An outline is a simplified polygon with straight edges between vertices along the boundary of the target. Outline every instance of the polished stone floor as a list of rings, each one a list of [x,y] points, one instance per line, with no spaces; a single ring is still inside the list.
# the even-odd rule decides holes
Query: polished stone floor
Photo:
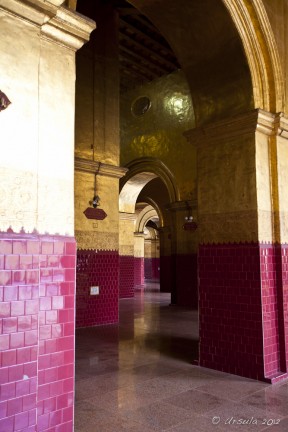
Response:
[[[159,293],[157,284],[146,284],[145,290],[138,290],[134,299],[120,299],[120,324],[96,327],[88,329],[78,329],[76,337],[76,383],[75,432],[144,432],[161,431],[180,432],[259,431],[268,430],[288,432],[288,383],[271,385],[203,368],[193,365],[193,360],[197,358],[197,340],[198,334],[197,313],[169,305],[169,294]]]

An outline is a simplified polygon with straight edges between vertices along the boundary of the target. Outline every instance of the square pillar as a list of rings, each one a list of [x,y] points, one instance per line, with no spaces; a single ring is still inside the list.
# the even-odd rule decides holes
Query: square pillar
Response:
[[[1,114],[1,156],[0,166],[1,188],[0,242],[0,314],[2,333],[0,338],[1,390],[0,430],[11,432],[22,430],[28,432],[57,429],[73,432],[74,391],[75,267],[76,249],[74,235],[74,174],[73,169],[74,139],[75,79],[75,52],[89,37],[96,24],[61,6],[62,0],[10,1],[1,3],[0,17],[1,79],[1,89],[12,102]]]
[[[281,152],[286,154],[286,147],[283,140],[283,130],[279,127],[280,117],[258,109],[245,114],[189,131],[186,136],[197,148],[199,244],[199,304],[200,326],[200,365],[251,378],[273,382],[287,377],[287,331],[285,322],[286,294],[286,246],[279,246],[284,239],[287,194],[281,192],[284,186],[283,176],[287,176],[286,158],[279,156]],[[281,214],[281,206],[285,206],[285,211]]]

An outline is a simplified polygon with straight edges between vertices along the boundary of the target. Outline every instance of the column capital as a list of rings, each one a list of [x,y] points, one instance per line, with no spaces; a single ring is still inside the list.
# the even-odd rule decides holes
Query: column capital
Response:
[[[171,212],[179,212],[184,211],[197,209],[197,200],[185,200],[181,201],[178,201],[171,203],[166,206],[166,209]]]
[[[221,143],[225,140],[247,134],[253,134],[257,132],[260,132],[268,136],[280,136],[284,138],[288,138],[288,118],[282,113],[273,113],[260,109],[256,109],[246,113],[231,117],[226,118],[203,126],[185,131],[184,135],[189,142],[197,147],[197,146],[205,144],[214,144]]]
[[[52,0],[48,1],[40,0],[0,0],[0,8],[7,13],[14,16],[19,19],[27,21],[41,29],[41,37],[45,39],[66,47],[74,51],[78,50],[83,44],[89,40],[90,34],[96,27],[96,23],[92,20],[83,16],[72,10],[63,6],[63,0]]]
[[[78,171],[94,174],[97,173],[97,175],[108,177],[116,178],[120,179],[125,175],[128,170],[127,168],[101,163],[99,161],[95,161],[77,157],[75,157],[75,170]]]

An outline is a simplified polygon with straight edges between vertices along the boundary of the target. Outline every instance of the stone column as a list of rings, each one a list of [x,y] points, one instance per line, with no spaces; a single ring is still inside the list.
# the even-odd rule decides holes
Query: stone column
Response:
[[[252,378],[273,382],[286,376],[285,352],[287,341],[284,315],[285,311],[286,281],[286,254],[285,247],[280,247],[278,242],[285,241],[287,200],[284,190],[287,175],[286,140],[283,128],[287,123],[276,115],[259,110],[255,110],[245,114],[192,130],[187,135],[188,139],[197,146],[199,249],[199,304],[200,326],[200,365]]]
[[[84,327],[118,322],[119,276],[119,216],[118,208],[119,180],[124,174],[126,170],[119,167],[81,158],[75,157],[75,234],[77,241],[77,270],[76,279],[77,283],[76,300],[76,327]],[[97,210],[102,213],[99,219],[90,219],[85,216],[86,209],[93,209],[91,202],[95,193],[95,174],[96,176],[96,193],[101,198]],[[99,295],[90,295],[90,286],[99,286]]]
[[[143,285],[144,283],[144,233],[140,233],[136,232],[134,234],[134,282],[135,286]]]
[[[172,254],[171,249],[172,251],[171,242],[171,230],[170,226],[164,226],[159,229],[160,251],[160,292],[172,292],[172,277],[171,264],[172,260],[171,258]]]
[[[144,267],[145,279],[157,281],[160,281],[160,246],[159,237],[151,238],[145,238],[144,249],[144,263],[145,261]]]
[[[0,430],[10,431],[23,430],[27,432],[38,430],[51,430],[52,427],[73,432],[74,377],[74,338],[75,264],[76,250],[74,236],[74,209],[73,184],[75,85],[75,52],[87,40],[96,23],[60,6],[61,0],[10,1],[2,0],[0,6],[1,90],[10,98],[11,104],[5,111],[1,111],[1,150],[0,173],[1,180],[0,245],[0,289],[1,295],[0,314],[3,324],[0,347],[2,362],[2,388]]]
[[[197,220],[197,212],[196,203],[191,201],[180,201],[170,204],[168,208],[171,214],[172,226],[171,238],[172,250],[171,260],[172,264],[172,303],[186,307],[198,308],[197,267],[197,253],[198,241],[197,230],[185,229],[185,217],[193,216],[194,219]]]
[[[134,277],[134,242],[135,220],[136,217],[135,214],[129,213],[122,213],[122,212],[118,214],[120,219],[119,228],[119,270],[120,274],[119,279],[119,298],[125,298],[134,297],[135,288]]]

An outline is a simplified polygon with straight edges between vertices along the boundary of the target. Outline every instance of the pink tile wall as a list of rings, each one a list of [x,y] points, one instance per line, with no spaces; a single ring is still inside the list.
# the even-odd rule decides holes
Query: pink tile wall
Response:
[[[37,431],[49,430],[49,432],[61,430],[72,431],[73,427],[74,383],[74,343],[75,323],[74,318],[75,306],[75,278],[76,244],[74,240],[53,242],[45,239],[41,243],[40,268],[39,313],[39,347],[38,370],[38,387],[37,410],[38,414]]]
[[[199,300],[200,312],[200,364],[209,367],[257,379],[264,379],[271,382],[276,382],[287,377],[288,355],[288,245],[270,244],[234,244],[232,245],[201,245],[199,251],[199,262],[200,296]]]
[[[0,430],[6,432],[17,431],[73,431],[73,405],[74,357],[74,300],[75,278],[75,239],[59,237],[23,235],[0,233],[0,367],[0,383],[1,387],[0,408]]]
[[[127,298],[134,297],[135,290],[134,275],[134,256],[120,256],[119,259],[119,298]]]
[[[288,245],[284,244],[281,248],[282,264],[282,281],[283,309],[283,315],[284,339],[286,355],[286,370],[288,373]]]
[[[144,271],[145,279],[152,280],[159,280],[160,278],[160,269],[159,271],[160,265],[160,258],[145,258],[144,263]]]
[[[225,244],[221,245],[200,245],[198,262],[199,268],[199,306],[200,324],[200,365],[206,367],[256,379],[264,379],[263,333],[262,322],[261,283],[260,258],[260,248],[258,244]]]
[[[77,283],[76,296],[76,327],[85,327],[118,322],[119,277],[119,256],[117,251],[85,250],[77,250],[77,266],[76,279]],[[90,286],[99,286],[99,295],[95,296],[90,296]]]
[[[285,330],[284,315],[284,306],[287,307],[284,300],[286,296],[286,303],[287,301],[287,246],[273,245],[264,244],[260,246],[262,287],[263,332],[264,338],[263,342],[265,365],[265,376],[273,376],[281,371],[286,373],[287,369],[286,362],[286,349],[288,348],[287,341],[285,346],[285,332],[287,335],[287,327]]]
[[[134,260],[134,285],[136,286],[143,285],[144,283],[144,258],[142,257],[135,257]]]
[[[0,365],[0,382],[1,386],[0,407],[0,430],[7,432],[19,430],[34,431],[36,426],[37,373],[38,347],[39,276],[39,241],[25,240],[16,236],[2,235],[0,237]]]

